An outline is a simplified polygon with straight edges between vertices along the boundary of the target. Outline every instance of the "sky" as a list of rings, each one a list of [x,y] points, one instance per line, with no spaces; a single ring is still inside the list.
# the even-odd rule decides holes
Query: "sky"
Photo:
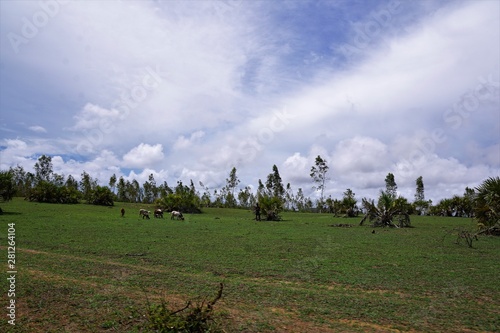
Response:
[[[358,197],[376,198],[385,185],[386,174],[393,173],[400,194],[413,201],[417,178],[423,176],[426,199],[437,201],[464,193],[465,188],[478,186],[483,180],[500,175],[500,0],[444,1],[400,1],[336,0],[253,1],[249,0],[91,1],[44,0],[40,1],[0,1],[0,171],[18,165],[30,172],[41,154],[52,156],[54,172],[79,179],[83,170],[106,185],[113,174],[144,183],[152,173],[157,182],[175,186],[178,180],[198,186],[200,181],[211,190],[224,186],[232,168],[236,167],[241,189],[247,185],[255,189],[277,165],[283,182],[313,198],[319,197],[309,173],[317,155],[323,157],[329,167],[324,195],[339,199],[348,187]]]

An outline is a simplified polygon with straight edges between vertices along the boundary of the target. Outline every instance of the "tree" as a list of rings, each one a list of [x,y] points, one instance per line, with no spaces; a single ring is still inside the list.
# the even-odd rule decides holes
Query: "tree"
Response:
[[[305,197],[302,188],[298,188],[297,193],[295,196],[295,202],[297,210],[302,212],[303,211],[305,210],[305,204],[306,206]]]
[[[238,185],[240,182],[236,174],[237,171],[235,167],[233,167],[229,175],[229,178],[226,179],[226,185],[228,189],[229,189],[231,193],[233,198],[235,197],[234,193],[235,189]]]
[[[29,190],[33,185],[33,180],[32,178],[33,174],[29,172],[25,172],[24,168],[18,165],[12,169],[12,166],[9,170],[12,174],[14,184],[15,188],[15,196],[23,196],[27,197]]]
[[[475,216],[479,226],[481,229],[480,233],[489,233],[491,234],[500,235],[500,177],[490,177],[484,181],[480,186],[476,187],[477,193],[475,200]]]
[[[463,197],[463,202],[464,216],[467,217],[473,217],[474,215],[474,202],[476,194],[474,189],[467,187],[466,186],[465,191]]]
[[[347,217],[354,217],[358,216],[357,200],[355,198],[355,194],[351,189],[347,189],[343,194],[343,198],[341,203],[342,209],[345,213],[346,218]]]
[[[287,210],[295,210],[294,203],[294,196],[292,188],[290,183],[287,183],[285,194],[285,205]]]
[[[386,191],[385,193],[394,197],[394,199],[397,195],[397,184],[396,184],[394,175],[392,173],[388,173],[388,174],[385,179],[386,187]]]
[[[320,155],[318,155],[315,160],[315,165],[311,169],[310,176],[317,185],[312,188],[320,191],[320,197],[319,202],[323,203],[323,198],[325,186],[325,183],[327,179],[326,174],[328,172],[329,168],[326,160],[322,159]]]
[[[362,202],[363,208],[366,210],[366,214],[360,222],[361,226],[368,219],[372,224],[373,227],[410,227],[410,221],[409,210],[410,206],[405,198],[401,197],[397,198],[390,193],[381,191],[377,204],[375,204],[374,200],[369,200],[363,197]],[[397,222],[393,222],[396,218]]]
[[[143,185],[143,192],[144,196],[142,201],[145,203],[152,203],[157,198],[158,194],[158,189],[156,185],[156,182],[153,175],[152,172],[149,176],[148,181],[146,181]]]
[[[109,188],[105,186],[98,186],[98,185],[92,190],[88,203],[96,205],[108,206],[112,206],[114,205],[113,200],[113,194]]]
[[[129,189],[130,198],[131,198],[133,202],[141,202],[143,197],[143,190],[140,185],[138,181],[135,179],[134,178],[130,184]]]
[[[284,196],[285,192],[285,188],[284,188],[282,180],[280,176],[279,171],[276,165],[273,165],[272,169],[272,173],[268,175],[266,183],[266,187],[267,191],[270,196],[276,197],[282,200]]]
[[[251,195],[252,195],[250,187],[246,186],[244,189],[240,189],[239,193],[238,194],[238,199],[241,207],[246,208],[247,208],[251,207],[250,202]]]
[[[52,160],[50,156],[43,155],[38,158],[38,162],[36,163],[34,167],[37,181],[45,181],[49,182],[51,179],[53,171],[53,166],[51,160]]]
[[[201,206],[208,207],[210,207],[211,203],[211,196],[209,188],[202,183],[204,182],[199,181],[200,186],[204,189],[204,191],[201,197]]]
[[[416,179],[416,189],[414,205],[416,211],[418,215],[425,215],[427,212],[430,206],[430,201],[425,201],[424,185],[422,176],[421,176]]]
[[[69,188],[71,188],[77,191],[79,190],[79,188],[78,181],[71,175],[69,175],[65,183],[65,186]]]
[[[91,200],[92,191],[94,190],[97,185],[97,180],[94,180],[87,172],[83,171],[81,175],[80,187],[82,192],[83,198],[84,200],[89,201]]]
[[[182,212],[195,213],[199,213],[200,211],[199,206],[200,208],[201,201],[199,197],[196,192],[192,179],[189,187],[182,183],[182,181],[178,181],[176,186],[172,192],[166,192],[166,195],[155,201],[162,208],[169,210],[177,210]]]
[[[123,177],[121,176],[119,179],[117,187],[117,200],[123,202],[124,202],[128,201],[127,194],[127,188],[126,183]]]
[[[115,191],[117,180],[117,178],[115,174],[113,174],[110,178],[109,182],[109,186],[112,192],[114,193]]]
[[[264,191],[264,186],[259,178],[258,201],[265,219],[269,221],[276,221],[281,220],[280,214],[284,207],[284,201],[285,189],[278,169],[276,165],[273,165],[272,172],[268,175]]]
[[[0,171],[0,198],[1,200],[6,202],[12,200],[13,197],[15,192],[15,188],[13,178],[13,172],[9,171]],[[2,211],[0,207],[0,214],[2,214]]]

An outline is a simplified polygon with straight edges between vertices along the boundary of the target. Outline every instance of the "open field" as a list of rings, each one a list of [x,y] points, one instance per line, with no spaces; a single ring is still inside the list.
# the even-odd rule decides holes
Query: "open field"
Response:
[[[215,296],[220,281],[224,283],[223,299],[215,305],[219,323],[229,332],[500,332],[500,237],[482,236],[470,249],[464,243],[455,244],[456,236],[448,233],[456,227],[473,228],[471,219],[424,217],[412,217],[413,229],[375,229],[357,226],[360,219],[335,218],[325,214],[285,213],[283,222],[255,222],[249,210],[205,209],[204,214],[187,215],[185,221],[173,221],[169,218],[145,220],[139,219],[138,210],[146,205],[120,203],[111,208],[87,205],[64,205],[32,203],[17,198],[1,206],[6,213],[0,216],[1,257],[4,262],[2,276],[7,276],[7,223],[16,223],[16,327],[8,326],[6,314],[8,282],[2,278],[2,314],[0,326],[14,332],[144,332],[148,303],[157,304],[164,298],[174,307],[182,307],[186,301]],[[353,223],[353,228],[329,227],[335,223]],[[126,211],[125,218],[119,217],[122,206]]]

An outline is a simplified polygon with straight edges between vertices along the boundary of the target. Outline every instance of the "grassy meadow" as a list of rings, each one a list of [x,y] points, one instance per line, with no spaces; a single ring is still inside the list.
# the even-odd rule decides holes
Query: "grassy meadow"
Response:
[[[375,229],[358,225],[359,219],[335,218],[328,214],[284,213],[282,222],[255,222],[251,211],[231,209],[204,209],[203,214],[187,215],[185,221],[174,221],[169,218],[145,220],[139,218],[139,208],[153,208],[146,205],[118,203],[112,208],[81,204],[67,205],[33,203],[17,198],[1,205],[5,215],[0,215],[0,252],[4,262],[3,276],[7,276],[7,223],[16,223],[16,327],[7,324],[8,282],[4,277],[1,284],[3,313],[0,322],[1,330],[11,332],[144,332],[148,306],[166,300],[174,308],[182,308],[189,299],[197,303],[215,296],[220,282],[224,284],[223,298],[215,305],[217,320],[225,332],[500,332],[500,237],[481,236],[471,249],[463,242],[456,244],[457,237],[453,230],[459,228],[475,228],[471,219],[412,216],[413,229]],[[351,228],[331,227],[338,223],[353,224]],[[125,218],[119,217],[122,206],[126,210]]]

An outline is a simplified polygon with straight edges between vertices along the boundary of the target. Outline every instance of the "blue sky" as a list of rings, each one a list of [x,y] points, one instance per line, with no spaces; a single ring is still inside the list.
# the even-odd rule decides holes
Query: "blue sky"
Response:
[[[416,178],[423,177],[427,197],[435,201],[463,192],[466,186],[476,186],[488,177],[500,175],[500,2],[493,0],[464,1],[258,1],[240,0],[200,1],[1,1],[0,34],[0,169],[19,164],[30,171],[41,153],[53,156],[54,172],[79,177],[84,170],[106,184],[112,174],[144,182],[152,172],[158,182],[201,181],[212,189],[222,186],[233,165],[244,187],[266,178],[276,163],[284,181],[314,197],[309,171],[317,154],[326,159],[330,168],[326,194],[337,198],[349,187],[359,197],[376,197],[388,172],[393,172],[401,194],[413,200]]]

